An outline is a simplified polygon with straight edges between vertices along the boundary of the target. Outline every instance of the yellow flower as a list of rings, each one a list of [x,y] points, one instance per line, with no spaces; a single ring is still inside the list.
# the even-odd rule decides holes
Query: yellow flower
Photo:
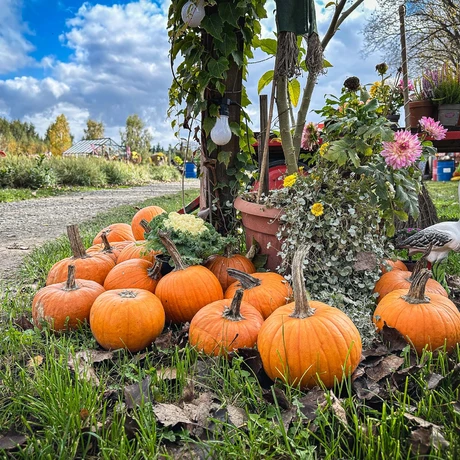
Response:
[[[297,179],[297,174],[295,173],[285,177],[283,182],[283,186],[286,187],[292,187],[295,183]]]
[[[326,142],[322,144],[319,150],[319,153],[322,157],[327,151],[329,146],[329,142]]]
[[[312,205],[311,209],[310,209],[312,214],[317,217],[323,215],[324,211],[324,208],[322,204],[318,202]]]
[[[371,87],[369,91],[369,93],[372,98],[374,98],[376,97],[378,92],[381,85],[381,83],[380,81],[376,81]]]
[[[320,178],[319,175],[317,175],[313,173],[310,175],[311,179],[316,180],[318,180]]]

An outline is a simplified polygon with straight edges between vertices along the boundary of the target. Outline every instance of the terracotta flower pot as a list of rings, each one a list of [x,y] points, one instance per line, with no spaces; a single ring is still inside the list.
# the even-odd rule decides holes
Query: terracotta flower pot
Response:
[[[435,106],[431,100],[422,100],[418,101],[413,101],[409,102],[410,120],[410,128],[417,128],[419,120],[424,116],[434,118],[435,114]]]
[[[265,267],[271,271],[275,271],[277,267],[281,262],[281,257],[277,255],[281,248],[281,242],[277,239],[276,235],[279,229],[279,219],[283,212],[282,210],[275,208],[268,208],[264,205],[258,204],[244,200],[240,197],[237,197],[234,203],[234,208],[241,212],[242,220],[245,231],[246,244],[248,248],[252,245],[253,238],[260,244],[260,253],[269,256]]]

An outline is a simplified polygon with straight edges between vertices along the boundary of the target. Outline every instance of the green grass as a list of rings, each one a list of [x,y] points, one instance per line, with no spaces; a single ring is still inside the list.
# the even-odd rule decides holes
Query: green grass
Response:
[[[432,198],[436,205],[438,216],[441,221],[445,221],[458,220],[460,217],[460,210],[458,188],[458,182],[454,181],[444,182],[439,182],[427,181],[425,183]]]
[[[34,251],[24,264],[16,284],[5,289],[0,301],[0,447],[5,433],[25,436],[14,450],[0,451],[0,458],[29,459],[155,459],[192,458],[227,459],[389,459],[393,460],[422,458],[452,460],[460,458],[460,411],[458,407],[460,380],[460,349],[449,356],[442,352],[435,356],[429,352],[417,360],[407,349],[393,354],[403,358],[402,368],[410,369],[406,376],[397,374],[377,385],[380,395],[369,400],[360,399],[351,389],[351,382],[348,378],[332,392],[324,391],[321,404],[308,409],[308,392],[280,383],[270,386],[253,372],[242,356],[231,359],[204,357],[186,344],[186,332],[179,327],[172,328],[172,346],[165,348],[153,345],[142,352],[134,354],[121,350],[102,360],[88,365],[86,373],[75,371],[78,353],[86,350],[101,351],[86,324],[78,331],[59,335],[35,328],[22,330],[15,321],[22,316],[30,319],[31,300],[37,289],[43,285],[47,271],[55,261],[70,254],[68,243],[62,237]],[[446,444],[442,449],[436,442],[421,455],[411,443],[411,433],[417,426],[408,416],[418,417],[439,427]],[[112,222],[130,222],[135,210],[130,206],[122,206],[80,226],[84,242],[88,246],[99,229]],[[160,404],[174,404],[192,423],[159,423],[156,413]],[[181,205],[180,194],[145,201],[141,205],[156,204],[168,210],[178,210]],[[444,378],[433,390],[427,384],[437,375]],[[138,387],[136,405],[127,395]],[[194,198],[197,191],[186,191],[186,203]],[[175,371],[175,378],[165,378],[165,370]],[[440,187],[438,192],[444,194],[445,189]]]

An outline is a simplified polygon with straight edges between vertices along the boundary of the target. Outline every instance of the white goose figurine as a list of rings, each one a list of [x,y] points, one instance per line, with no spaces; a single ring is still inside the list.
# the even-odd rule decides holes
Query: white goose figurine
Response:
[[[433,265],[433,273],[437,279],[435,272],[437,267],[440,262],[447,258],[450,251],[460,252],[460,220],[455,222],[441,222],[428,227],[410,236],[398,244],[398,248],[403,249],[408,249],[409,255],[424,252],[432,245],[432,249],[425,259]],[[458,191],[460,204],[460,181]]]

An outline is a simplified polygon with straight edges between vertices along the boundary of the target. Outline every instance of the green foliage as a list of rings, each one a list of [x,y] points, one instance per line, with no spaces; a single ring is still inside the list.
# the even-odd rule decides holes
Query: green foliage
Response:
[[[121,142],[124,147],[129,147],[132,152],[136,152],[144,158],[150,152],[152,136],[145,126],[145,124],[137,114],[127,116],[125,131],[120,130]]]
[[[50,166],[49,162],[42,156],[36,158],[11,156],[3,159],[0,163],[0,187],[5,188],[24,188],[37,189],[45,187],[50,187],[56,185],[57,181],[56,173]]]
[[[29,155],[43,153],[47,151],[47,147],[43,139],[37,133],[33,124],[17,120],[9,121],[6,119],[0,117],[0,149],[10,155]]]
[[[150,169],[150,176],[152,180],[165,182],[176,181],[181,180],[181,175],[179,171],[176,167],[167,165],[161,166],[156,166],[152,165],[149,169]]]
[[[222,237],[211,225],[200,218],[193,215],[181,215],[175,212],[168,213],[164,213],[154,217],[150,223],[151,231],[145,235],[149,249],[166,253],[166,249],[158,236],[159,231],[167,232],[170,238],[175,245],[184,263],[188,265],[198,265],[204,262],[209,256],[222,252],[227,243],[227,239]],[[175,262],[171,260],[171,266]]]
[[[98,122],[94,120],[88,119],[87,122],[87,126],[84,130],[84,134],[82,140],[90,140],[99,139],[104,137],[104,130],[105,130],[103,122]]]
[[[100,167],[100,161],[95,159],[71,157],[66,157],[60,159],[52,160],[52,167],[56,172],[58,179],[58,183],[61,185],[68,186],[72,185],[97,187],[102,186],[106,183],[106,176]]]
[[[439,105],[444,104],[460,104],[460,69],[457,63],[457,67],[452,67],[446,64],[437,73],[434,85],[434,91],[433,102]]]

